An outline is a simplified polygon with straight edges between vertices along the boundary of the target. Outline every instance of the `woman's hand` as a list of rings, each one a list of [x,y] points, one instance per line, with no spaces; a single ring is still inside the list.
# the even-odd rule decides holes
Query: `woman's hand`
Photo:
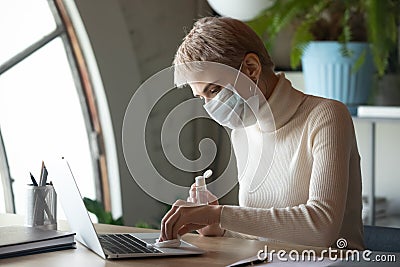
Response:
[[[214,225],[209,225],[197,230],[198,233],[204,236],[223,236],[225,230],[220,227],[219,224],[212,224]],[[189,202],[197,203],[196,190],[196,186],[194,182],[191,187],[189,191],[189,196],[187,199],[188,203]],[[207,189],[207,200],[209,205],[219,205],[218,198],[209,191]]]
[[[175,239],[180,235],[196,230],[200,229],[206,226],[213,225],[218,225],[220,221],[220,217],[222,206],[218,205],[207,205],[197,206],[196,204],[184,201],[185,200],[179,200],[175,202],[170,211],[168,211],[164,217],[161,222],[161,226],[160,241]]]
[[[193,183],[190,188],[189,192],[189,196],[187,199],[188,202],[197,203],[196,189],[196,185],[197,184]],[[208,190],[206,191],[207,195],[207,200],[208,204],[213,205],[218,205],[218,198],[209,191]]]

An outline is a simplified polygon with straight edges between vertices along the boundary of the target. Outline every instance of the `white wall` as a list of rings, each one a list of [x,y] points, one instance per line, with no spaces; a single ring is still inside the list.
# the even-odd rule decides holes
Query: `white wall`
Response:
[[[198,18],[211,12],[205,0],[174,0],[170,1],[150,0],[118,0],[121,9],[129,32],[133,48],[137,55],[139,70],[143,81],[153,75],[160,70],[171,65],[174,56],[177,48],[185,35],[185,32],[190,30],[194,21]]]
[[[117,1],[97,0],[77,0],[76,4],[80,13],[91,43],[97,62],[108,103],[117,147],[118,164],[122,194],[122,206],[124,218],[127,224],[134,224],[137,220],[142,219],[142,214],[153,216],[152,211],[157,203],[140,189],[133,180],[127,168],[123,157],[122,148],[122,136],[121,131],[125,110],[131,97],[139,85],[141,81],[136,54],[132,47],[128,30],[119,5]]]
[[[170,65],[177,47],[180,43],[185,34],[184,27],[191,28],[192,24],[197,16],[209,12],[205,0],[179,0],[169,1],[147,0],[121,0],[117,1],[101,0],[75,0],[76,4],[80,13],[97,61],[110,111],[117,148],[118,164],[122,194],[122,207],[125,224],[132,225],[141,221],[156,225],[166,210],[166,206],[158,202],[142,191],[133,179],[127,168],[122,151],[122,125],[125,112],[131,97],[142,82],[158,71]],[[161,161],[160,157],[156,160]]]

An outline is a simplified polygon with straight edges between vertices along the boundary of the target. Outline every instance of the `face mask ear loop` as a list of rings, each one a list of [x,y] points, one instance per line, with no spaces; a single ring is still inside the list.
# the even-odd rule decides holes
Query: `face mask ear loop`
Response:
[[[236,91],[237,91],[235,87],[240,74],[243,62],[244,61],[242,61],[239,68],[235,81],[234,80],[234,85],[233,86]]]
[[[259,77],[256,82],[255,90],[254,91],[254,95],[253,95],[254,97],[257,93],[258,86],[259,79]]]
[[[257,79],[255,84],[256,84],[253,96],[255,96],[257,94],[257,90],[258,86],[259,78]],[[251,85],[249,88],[250,94],[251,92]]]

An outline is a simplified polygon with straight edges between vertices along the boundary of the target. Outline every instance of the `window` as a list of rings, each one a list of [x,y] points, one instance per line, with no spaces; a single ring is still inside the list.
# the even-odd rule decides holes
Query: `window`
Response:
[[[60,16],[61,1],[43,0],[2,0],[0,4],[0,34],[2,38],[0,45],[0,131],[4,152],[0,148],[1,172],[0,198],[9,198],[2,203],[13,203],[14,208],[0,205],[0,212],[8,211],[25,214],[25,197],[26,185],[30,182],[29,171],[38,179],[42,159],[54,156],[65,156],[69,162],[82,195],[88,197],[102,200],[107,186],[103,181],[106,175],[104,156],[99,149],[99,140],[101,148],[101,129],[94,119],[96,115],[94,102],[88,94],[82,79],[83,67],[77,64],[76,55]]]

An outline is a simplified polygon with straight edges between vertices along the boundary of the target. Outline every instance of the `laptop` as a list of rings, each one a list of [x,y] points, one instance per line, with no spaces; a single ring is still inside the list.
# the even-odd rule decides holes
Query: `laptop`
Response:
[[[180,246],[176,248],[159,248],[154,245],[160,233],[126,233],[110,234],[97,234],[83,201],[75,180],[71,169],[66,159],[61,158],[57,160],[49,160],[45,162],[50,178],[53,182],[56,191],[71,229],[70,230],[76,233],[76,239],[82,244],[104,259],[114,259],[125,258],[148,257],[173,256],[204,254],[206,252],[197,247],[182,240]]]

